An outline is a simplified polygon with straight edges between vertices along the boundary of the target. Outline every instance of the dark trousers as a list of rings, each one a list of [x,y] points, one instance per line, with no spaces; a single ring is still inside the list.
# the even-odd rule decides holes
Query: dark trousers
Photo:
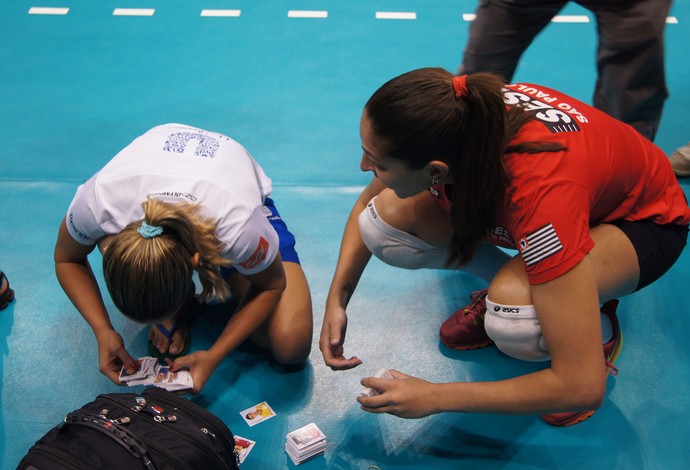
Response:
[[[594,13],[596,18],[598,35],[597,68],[598,75],[593,98],[594,106],[612,116],[631,125],[651,141],[655,137],[665,100],[668,96],[665,78],[663,32],[672,0],[603,0],[575,2]],[[568,0],[481,0],[476,11],[476,19],[471,23],[469,40],[464,53],[463,61],[458,73],[463,74],[485,71],[499,73],[510,83],[521,56],[536,36],[565,5]]]

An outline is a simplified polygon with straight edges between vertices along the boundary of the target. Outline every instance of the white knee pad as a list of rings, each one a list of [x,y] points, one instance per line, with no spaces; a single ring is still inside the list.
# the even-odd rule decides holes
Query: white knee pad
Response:
[[[361,212],[358,218],[359,229],[363,241],[372,254],[387,264],[397,267],[408,269],[419,269],[424,268],[443,269],[448,255],[446,248],[434,246],[406,232],[400,230],[390,225],[381,218],[376,210],[374,197],[368,204],[366,209]]]
[[[485,329],[488,335],[502,352],[512,357],[527,361],[545,361],[550,359],[550,355],[542,334],[535,310],[534,305],[513,306],[494,303],[487,296],[486,301]]]

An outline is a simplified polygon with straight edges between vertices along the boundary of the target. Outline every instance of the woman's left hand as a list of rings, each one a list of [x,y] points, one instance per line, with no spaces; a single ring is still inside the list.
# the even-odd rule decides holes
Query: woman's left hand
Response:
[[[193,384],[192,393],[199,394],[210,377],[217,367],[218,363],[208,351],[200,350],[178,358],[173,361],[167,358],[166,362],[171,366],[171,371],[177,371],[181,369],[189,369],[191,375],[193,380]]]
[[[441,411],[434,401],[434,384],[424,380],[410,376],[394,370],[389,370],[394,379],[375,378],[371,377],[362,379],[361,384],[381,392],[381,394],[372,397],[362,396],[356,398],[363,410],[373,413],[386,413],[405,418],[421,418]]]

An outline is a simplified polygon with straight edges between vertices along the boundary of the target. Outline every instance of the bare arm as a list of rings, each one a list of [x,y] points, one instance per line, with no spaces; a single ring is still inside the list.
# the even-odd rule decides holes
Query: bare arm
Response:
[[[603,359],[598,292],[589,254],[571,271],[550,282],[532,287],[532,296],[542,330],[552,357],[551,367],[534,373],[496,382],[462,382],[435,384],[394,372],[394,377],[401,380],[365,379],[362,384],[384,391],[382,395],[358,399],[365,410],[377,413],[385,412],[405,417],[419,417],[446,411],[516,414],[546,413],[592,409],[600,407],[606,387],[606,373]]]
[[[236,312],[230,319],[217,340],[208,351],[197,351],[191,354],[176,359],[173,363],[173,370],[184,368],[190,369],[194,382],[194,392],[199,393],[205,384],[222,360],[255,332],[273,314],[286,286],[286,279],[281,258],[279,254],[268,268],[257,274],[244,276],[250,283],[249,290],[243,299]]]
[[[274,312],[286,285],[286,279],[280,254],[278,254],[272,264],[262,272],[252,275],[244,276],[250,281],[251,285],[237,311],[231,318],[218,339],[208,351],[219,361],[231,352],[254,333]]]
[[[326,308],[320,340],[320,346],[326,365],[335,370],[343,370],[355,367],[362,362],[356,357],[346,359],[343,354],[343,348],[347,326],[347,320],[346,309],[362,274],[370,258],[371,254],[364,244],[359,231],[358,217],[371,199],[382,191],[385,187],[376,177],[369,184],[359,196],[350,214],[346,224],[341,244],[338,261],[326,302]]]
[[[68,232],[63,218],[60,226],[57,241],[54,252],[55,270],[59,283],[73,304],[92,329],[98,341],[99,353],[99,369],[115,383],[119,383],[118,376],[122,364],[131,364],[133,360],[124,347],[121,337],[113,328],[96,280],[87,258],[88,254],[92,252],[95,246],[84,246],[72,239]]]

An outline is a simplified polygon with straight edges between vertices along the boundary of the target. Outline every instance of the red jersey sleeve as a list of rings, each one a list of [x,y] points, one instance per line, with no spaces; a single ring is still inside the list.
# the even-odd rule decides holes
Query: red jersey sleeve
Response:
[[[591,196],[584,187],[568,182],[563,182],[535,188],[529,194],[513,196],[509,217],[511,221],[509,229],[515,244],[523,260],[531,284],[541,284],[552,280],[564,274],[577,265],[594,246],[589,231],[589,220]]]

